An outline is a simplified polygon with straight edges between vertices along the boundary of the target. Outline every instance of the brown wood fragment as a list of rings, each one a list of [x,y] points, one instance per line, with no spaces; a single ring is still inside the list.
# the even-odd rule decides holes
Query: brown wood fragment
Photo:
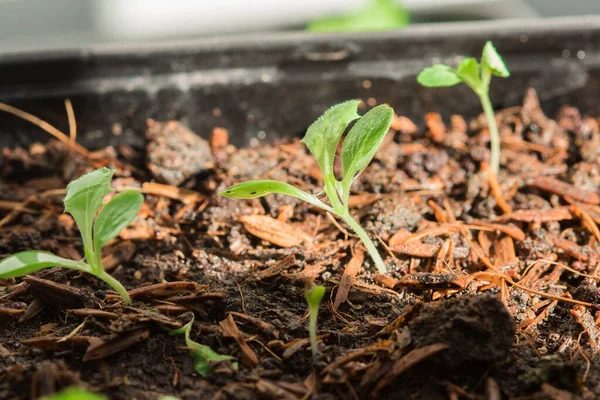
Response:
[[[194,282],[184,281],[176,281],[144,286],[128,291],[131,298],[148,298],[146,299],[159,298],[173,296],[179,294],[196,290],[198,286],[198,284]]]
[[[497,218],[496,221],[507,221],[512,220],[526,222],[535,222],[542,223],[554,221],[571,220],[573,217],[569,206],[562,206],[553,208],[541,210],[518,210],[504,215]]]
[[[295,395],[282,388],[271,382],[260,378],[256,384],[256,388],[257,392],[261,395],[261,398],[277,400],[297,400],[300,398]]]
[[[369,205],[374,203],[383,197],[383,195],[375,193],[364,193],[357,195],[349,196],[348,203],[349,208],[361,207]]]
[[[582,220],[583,224],[594,236],[599,243],[600,241],[600,231],[598,227],[594,221],[585,210],[574,203],[571,206],[571,212],[576,216]]]
[[[23,314],[19,319],[19,323],[23,323],[29,320],[42,311],[44,307],[43,303],[39,297],[35,297],[31,303],[29,304],[27,308]]]
[[[131,260],[136,250],[136,246],[131,240],[126,240],[112,247],[108,248],[108,255],[102,259],[102,264],[105,270],[105,271],[109,272],[122,263]]]
[[[513,239],[509,236],[504,236],[502,237],[497,237],[494,243],[494,265],[498,267],[504,267],[510,264],[516,264],[518,261],[515,250],[514,245]]]
[[[406,371],[428,358],[448,348],[448,345],[440,343],[439,343],[415,349],[411,351],[394,363],[390,371],[384,375],[384,376],[377,384],[374,389],[375,394],[388,385],[399,376]]]
[[[390,249],[394,252],[401,254],[409,255],[415,257],[427,258],[431,258],[435,257],[438,253],[441,246],[437,245],[427,244],[421,243],[412,242],[399,245],[395,246],[391,246]],[[467,257],[469,253],[469,249],[465,247],[455,247],[452,254],[453,258],[458,259],[462,259]]]
[[[90,292],[70,286],[54,282],[49,280],[38,278],[34,276],[26,276],[24,279],[30,286],[33,293],[42,300],[43,303],[48,303],[64,309],[87,307],[92,307],[96,306],[100,303]]]
[[[596,354],[600,349],[600,331],[597,326],[594,318],[590,311],[585,307],[580,305],[576,305],[571,308],[570,313],[574,317],[576,321],[584,330],[587,336],[588,340],[593,352]]]
[[[278,340],[280,331],[273,325],[258,318],[247,315],[242,313],[232,311],[226,313],[240,318],[241,318],[254,324],[257,326],[263,331],[268,334],[273,335]]]
[[[402,228],[399,230],[389,239],[388,244],[390,246],[396,246],[404,243],[405,240],[411,235],[409,231],[405,228]]]
[[[253,367],[258,364],[259,360],[256,354],[249,346],[246,341],[242,336],[237,326],[237,325],[233,319],[232,315],[228,315],[227,318],[219,322],[219,324],[223,329],[223,333],[225,337],[230,337],[234,339],[239,346],[242,352],[242,361],[245,365],[249,367]]]
[[[302,245],[305,242],[311,242],[311,237],[297,228],[287,223],[284,223],[266,215],[249,215],[238,218],[244,225],[245,229],[253,235],[281,247],[293,247]]]
[[[283,259],[274,263],[273,265],[263,270],[259,271],[255,274],[258,279],[264,279],[279,275],[282,272],[295,265],[296,265],[297,261],[294,254],[290,254]]]
[[[567,196],[577,201],[596,205],[600,204],[600,196],[597,192],[592,192],[565,182],[560,181],[554,178],[543,176],[541,176],[534,179],[531,183],[531,185],[545,191],[556,194],[560,196]]]
[[[463,288],[465,285],[463,280],[457,274],[451,273],[441,273],[415,272],[417,273],[410,274],[403,277],[397,282],[396,286],[406,287],[406,288],[419,290],[430,289]]]
[[[167,298],[163,301],[179,304],[183,304],[198,301],[222,301],[225,297],[225,292],[203,292],[199,291],[194,293],[188,294],[180,294]]]
[[[488,184],[490,189],[490,192],[497,204],[504,213],[507,214],[512,212],[512,208],[506,201],[503,196],[502,190],[497,178],[496,174],[494,174],[490,167],[486,162],[481,162],[481,169],[486,172],[488,180]]]
[[[377,335],[388,335],[403,326],[414,317],[419,313],[422,308],[424,303],[417,303],[405,309],[407,310],[402,315],[398,317],[387,326],[383,329],[378,332],[377,331]]]
[[[140,190],[143,194],[149,194],[172,199],[182,202],[184,204],[188,204],[197,203],[205,199],[203,195],[197,192],[172,186],[170,185],[153,182],[144,182]]]
[[[41,336],[28,339],[20,340],[23,345],[34,347],[46,351],[60,351],[69,349],[75,347],[82,347],[87,346],[97,338],[86,336],[76,336],[65,338],[61,337],[45,336]]]
[[[83,358],[83,362],[94,360],[102,359],[121,351],[143,341],[149,337],[150,331],[147,329],[136,329],[138,330],[129,331],[103,341],[91,344],[86,351]]]
[[[476,219],[474,219],[471,224],[484,227],[493,229],[496,231],[501,232],[509,236],[518,241],[521,241],[525,239],[525,233],[518,227],[512,224],[502,224],[494,223]]]
[[[568,254],[574,257],[583,262],[587,262],[589,259],[590,251],[594,251],[587,247],[581,247],[575,242],[558,237],[554,237],[552,240],[554,245],[558,248],[564,251]]]
[[[99,319],[114,320],[119,318],[119,314],[111,312],[97,309],[83,308],[78,309],[68,309],[67,312],[72,315],[85,318],[88,317],[98,318]]]
[[[229,143],[229,135],[227,130],[223,128],[219,127],[214,127],[211,133],[209,142],[211,149],[212,154],[216,156],[220,153],[226,148]]]
[[[333,310],[336,312],[340,305],[346,301],[350,290],[356,279],[356,277],[361,267],[364,260],[364,252],[363,248],[359,246],[355,250],[354,254],[346,266],[342,275],[337,293],[333,305]]]

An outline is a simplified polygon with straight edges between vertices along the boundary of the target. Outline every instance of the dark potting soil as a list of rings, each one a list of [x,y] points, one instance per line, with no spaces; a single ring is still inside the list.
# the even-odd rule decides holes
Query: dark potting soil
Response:
[[[426,114],[422,128],[398,116],[374,160],[353,186],[351,211],[377,243],[390,271],[387,276],[376,275],[374,265],[351,230],[322,211],[293,198],[276,195],[245,201],[216,197],[218,190],[247,179],[277,179],[318,194],[321,175],[315,161],[296,137],[237,149],[227,143],[227,131],[215,128],[210,142],[197,139],[177,123],[150,122],[147,149],[105,148],[89,153],[57,141],[4,150],[0,184],[0,257],[28,249],[43,249],[74,260],[82,257],[81,240],[71,217],[63,213],[62,197],[67,182],[101,165],[116,169],[114,189],[139,187],[147,198],[136,221],[104,250],[104,267],[127,286],[134,301],[128,308],[105,284],[88,275],[55,267],[27,277],[0,281],[0,399],[38,398],[72,385],[84,386],[115,399],[151,399],[170,394],[185,399],[369,399],[594,399],[600,394],[599,276],[600,168],[600,120],[565,105],[552,120],[540,110],[535,91],[527,91],[523,106],[497,111],[502,139],[502,168],[497,180],[489,171],[489,135],[483,117],[468,122],[458,115],[444,122],[438,114]],[[169,336],[168,332],[188,322],[196,314],[192,338],[220,353],[234,356],[239,363],[221,362],[208,377],[199,377],[182,336]],[[319,316],[320,353],[314,361],[309,347],[304,282],[309,279],[328,288]]]

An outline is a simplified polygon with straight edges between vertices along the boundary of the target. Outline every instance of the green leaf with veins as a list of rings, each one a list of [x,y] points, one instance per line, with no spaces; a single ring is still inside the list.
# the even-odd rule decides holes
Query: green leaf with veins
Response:
[[[58,266],[83,271],[88,273],[92,272],[90,267],[86,264],[80,261],[75,261],[63,258],[47,252],[35,250],[30,250],[17,253],[0,260],[0,278],[11,278],[26,275],[49,267]]]
[[[461,82],[461,80],[457,75],[454,69],[444,64],[436,64],[422,70],[417,77],[417,81],[422,85],[426,87],[446,87],[453,86]]]
[[[343,182],[347,184],[355,179],[368,165],[372,160],[391,124],[393,116],[393,109],[387,105],[381,105],[372,109],[356,122],[344,140],[341,153],[343,169]]]
[[[311,194],[307,193],[300,189],[286,183],[272,180],[254,180],[252,181],[243,182],[232,186],[219,193],[217,195],[239,199],[250,199],[264,196],[268,194],[282,194],[295,197],[321,208],[328,210],[331,208]]]
[[[97,253],[111,240],[115,237],[136,218],[143,204],[144,198],[142,194],[137,190],[126,190],[114,196],[102,209],[96,218],[93,228],[94,251]]]
[[[506,78],[510,76],[510,73],[503,60],[495,48],[492,42],[488,41],[484,46],[482,54],[481,61],[482,66],[488,67],[494,75]]]
[[[180,328],[169,332],[171,336],[184,334],[185,338],[186,346],[194,359],[195,369],[200,375],[204,377],[208,375],[212,372],[212,364],[224,361],[228,361],[236,359],[232,356],[220,354],[214,351],[208,346],[197,343],[190,338],[190,334],[194,320],[193,315],[192,318],[187,324]],[[232,366],[233,369],[237,369],[237,363],[233,361]]]
[[[102,207],[104,197],[112,191],[110,184],[114,171],[106,168],[101,168],[84,175],[68,184],[64,200],[65,208],[65,212],[70,213],[73,217],[80,230],[85,247],[89,250],[93,250],[92,235],[93,222],[97,212]]]
[[[309,149],[316,159],[319,166],[325,175],[333,174],[333,168],[337,147],[343,133],[350,122],[360,117],[357,111],[360,100],[350,100],[331,107],[309,127],[302,141]]]

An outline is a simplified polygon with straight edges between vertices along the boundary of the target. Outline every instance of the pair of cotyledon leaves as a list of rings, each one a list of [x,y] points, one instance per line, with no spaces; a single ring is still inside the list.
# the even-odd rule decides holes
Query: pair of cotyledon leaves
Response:
[[[325,177],[333,177],[334,164],[337,147],[346,128],[353,121],[358,119],[345,137],[342,145],[341,154],[343,172],[342,187],[349,188],[350,184],[368,165],[374,156],[390,126],[393,115],[393,109],[387,105],[381,105],[374,108],[361,117],[357,112],[360,100],[350,100],[332,107],[309,127],[302,141],[310,149]],[[241,183],[228,188],[219,194],[228,197],[246,199],[258,197],[271,193],[279,193],[295,197],[327,210],[332,210],[314,196],[286,183],[270,180],[255,180]]]
[[[143,196],[138,190],[126,190],[116,195],[104,206],[103,201],[104,197],[112,191],[110,184],[114,171],[106,168],[101,168],[84,175],[68,184],[64,199],[65,211],[71,214],[79,228],[83,241],[86,258],[99,254],[102,247],[119,234],[121,230],[130,224],[137,215],[143,203]],[[0,278],[7,278],[25,275],[47,267],[58,265],[91,273],[97,272],[94,267],[101,268],[101,266],[90,265],[77,261],[66,259],[47,252],[32,250],[18,253],[0,260]],[[89,264],[95,261],[87,259]]]
[[[506,78],[511,75],[502,58],[498,53],[492,43],[488,41],[484,46],[480,63],[473,57],[465,58],[456,69],[444,64],[437,64],[424,69],[419,75],[417,79],[420,84],[427,87],[444,87],[453,86],[462,82],[468,85],[475,90],[489,86],[489,81],[484,81],[486,80],[484,72],[497,76]]]

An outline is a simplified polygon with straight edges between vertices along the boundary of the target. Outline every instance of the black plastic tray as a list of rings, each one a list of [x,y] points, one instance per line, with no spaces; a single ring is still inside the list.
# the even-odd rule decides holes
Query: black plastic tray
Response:
[[[437,90],[421,88],[414,79],[418,71],[435,60],[453,63],[468,55],[479,56],[484,41],[493,40],[513,74],[509,79],[495,79],[491,98],[497,107],[519,105],[525,89],[530,85],[537,89],[546,111],[552,112],[561,104],[572,104],[592,113],[597,106],[600,86],[600,18],[585,17],[542,20],[522,20],[414,26],[400,31],[366,34],[273,33],[137,46],[102,46],[57,52],[42,51],[16,54],[0,54],[0,100],[28,111],[68,132],[68,126],[63,100],[67,97],[72,100],[77,118],[80,143],[89,148],[120,143],[142,146],[146,118],[180,120],[201,136],[207,136],[215,125],[229,129],[233,143],[241,145],[253,138],[268,140],[278,135],[299,134],[326,108],[337,102],[352,98],[374,98],[378,103],[390,103],[398,113],[422,121],[423,112],[436,110],[443,114],[462,113],[471,116],[481,111],[477,98],[464,87]],[[47,139],[48,135],[30,124],[0,111],[0,146],[14,146]]]

